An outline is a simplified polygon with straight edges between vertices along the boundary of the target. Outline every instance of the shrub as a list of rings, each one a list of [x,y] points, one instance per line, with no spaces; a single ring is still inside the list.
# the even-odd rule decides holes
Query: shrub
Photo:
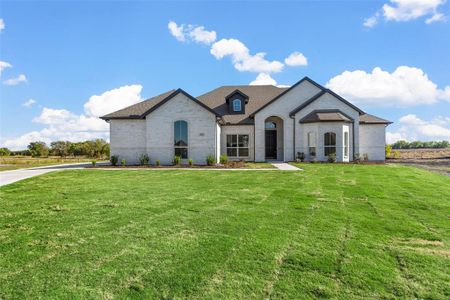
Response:
[[[210,155],[208,157],[207,155],[206,162],[208,166],[213,166],[214,164],[214,160],[215,162],[214,156]]]
[[[220,164],[227,164],[228,162],[228,156],[226,155],[221,155],[220,158]]]
[[[359,163],[361,160],[360,154],[359,153],[355,153],[354,156],[354,161],[355,163]]]
[[[181,163],[181,156],[174,156],[173,163],[175,165],[180,165]]]
[[[334,153],[330,153],[328,156],[327,162],[328,161],[329,163],[333,163],[336,162],[336,154]]]
[[[150,161],[150,159],[148,155],[149,154],[143,153],[145,154],[141,154],[139,158],[140,164],[143,165],[148,165]]]
[[[96,160],[92,160],[92,162],[91,162],[93,167],[97,166],[96,165]]]
[[[160,160],[158,160],[160,159],[156,160],[155,164],[156,162],[156,166],[160,166]]]
[[[305,158],[305,154],[302,152],[297,152],[297,160],[301,160],[299,161],[303,162]]]
[[[111,164],[114,166],[116,166],[117,165],[119,160],[119,156],[117,155],[112,155],[110,159]]]
[[[121,160],[121,165],[124,166],[126,165],[126,160],[124,159]]]
[[[392,146],[390,145],[386,145],[385,148],[385,154],[386,158],[390,158],[392,153]]]
[[[394,158],[397,159],[400,157],[400,151],[399,150],[395,150],[394,153]]]
[[[364,153],[363,155],[363,159],[364,161],[368,161],[369,159],[369,157],[367,153]]]
[[[193,164],[193,159],[191,158],[189,158],[188,162],[189,166],[191,166],[192,168]]]

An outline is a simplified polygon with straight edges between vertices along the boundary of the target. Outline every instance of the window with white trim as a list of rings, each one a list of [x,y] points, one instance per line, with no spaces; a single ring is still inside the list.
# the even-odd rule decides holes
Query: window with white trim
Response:
[[[234,134],[236,135],[228,135],[226,136],[227,140],[227,156],[232,157],[248,157],[249,155],[249,135],[238,135]]]
[[[324,155],[327,156],[331,154],[336,154],[336,134],[333,132],[328,132],[324,134]]]
[[[311,156],[316,156],[316,134],[313,132],[309,132],[308,135],[308,154]]]
[[[344,156],[347,157],[349,156],[349,132],[344,132]]]
[[[174,150],[175,156],[179,156],[183,159],[187,159],[188,157],[188,125],[186,121],[185,121],[179,120],[181,121],[176,121],[174,124]]]
[[[235,99],[235,101],[234,99],[232,103],[233,105],[233,111],[238,112],[236,111],[241,111],[241,100],[239,99]]]

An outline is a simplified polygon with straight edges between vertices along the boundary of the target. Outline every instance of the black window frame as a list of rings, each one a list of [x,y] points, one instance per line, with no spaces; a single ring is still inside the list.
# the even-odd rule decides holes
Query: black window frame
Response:
[[[174,122],[174,154],[175,156],[179,156],[183,159],[187,159],[189,154],[188,147],[189,143],[188,122],[183,120],[178,120]],[[185,129],[181,126],[185,124]],[[181,142],[185,142],[182,145]],[[183,140],[185,139],[186,141]]]
[[[249,146],[250,142],[249,135],[247,134],[227,134],[226,137],[226,146],[227,156],[229,157],[242,158],[249,157]]]
[[[325,156],[329,156],[331,154],[335,154],[336,156],[336,133],[332,132],[328,132],[324,133],[324,154]]]

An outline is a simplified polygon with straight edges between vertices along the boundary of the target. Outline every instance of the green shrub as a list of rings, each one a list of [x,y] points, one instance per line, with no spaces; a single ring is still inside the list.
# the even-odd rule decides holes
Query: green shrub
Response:
[[[121,160],[121,165],[124,166],[126,165],[126,160],[124,159]]]
[[[206,162],[208,166],[213,166],[215,161],[214,156],[210,155],[208,157],[207,155]]]
[[[228,162],[228,156],[226,155],[221,155],[220,158],[220,164],[227,164]]]
[[[359,163],[361,160],[360,154],[359,153],[355,153],[354,156],[354,161],[355,163]]]
[[[397,159],[400,157],[400,151],[399,150],[395,150],[394,153],[394,158]]]
[[[386,158],[390,158],[392,153],[392,146],[388,144],[385,147],[385,156]]]
[[[363,159],[364,161],[368,161],[369,159],[369,157],[367,153],[364,153],[363,155]]]
[[[143,165],[148,165],[150,161],[150,159],[148,155],[149,154],[143,153],[145,154],[141,154],[139,158],[140,164]]]
[[[92,162],[91,162],[93,167],[97,166],[96,165],[96,160],[92,160]]]
[[[336,162],[336,154],[334,153],[330,153],[328,156],[327,160],[329,163],[333,163]]]
[[[174,156],[173,163],[175,165],[180,165],[181,163],[181,156]]]
[[[193,159],[191,158],[189,158],[188,162],[189,166],[191,166],[192,168],[193,164]]]
[[[116,166],[117,165],[119,160],[119,156],[117,155],[112,155],[110,159],[111,164],[114,166]]]
[[[156,166],[160,166],[160,160],[158,160],[160,159],[156,160],[155,164],[156,162]]]
[[[305,154],[302,152],[297,152],[297,160],[301,160],[299,161],[303,162],[305,158]]]

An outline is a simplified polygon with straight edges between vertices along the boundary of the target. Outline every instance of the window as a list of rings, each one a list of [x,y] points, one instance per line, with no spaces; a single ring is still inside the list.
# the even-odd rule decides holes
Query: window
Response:
[[[187,159],[188,157],[188,125],[186,121],[176,121],[174,124],[174,148],[175,156],[179,156],[183,159]]]
[[[316,136],[314,132],[309,132],[308,135],[308,152],[310,156],[316,156]]]
[[[344,156],[347,157],[349,156],[349,132],[344,132]]]
[[[269,121],[265,123],[265,129],[276,129],[277,127],[275,122]]]
[[[241,111],[241,101],[240,99],[236,99],[232,101],[233,105],[233,111]]]
[[[336,134],[332,132],[328,132],[324,134],[324,152],[325,156],[327,156],[331,154],[336,154]]]
[[[231,157],[245,157],[249,156],[249,147],[248,149],[249,141],[249,136],[247,135],[227,135],[227,155]]]

